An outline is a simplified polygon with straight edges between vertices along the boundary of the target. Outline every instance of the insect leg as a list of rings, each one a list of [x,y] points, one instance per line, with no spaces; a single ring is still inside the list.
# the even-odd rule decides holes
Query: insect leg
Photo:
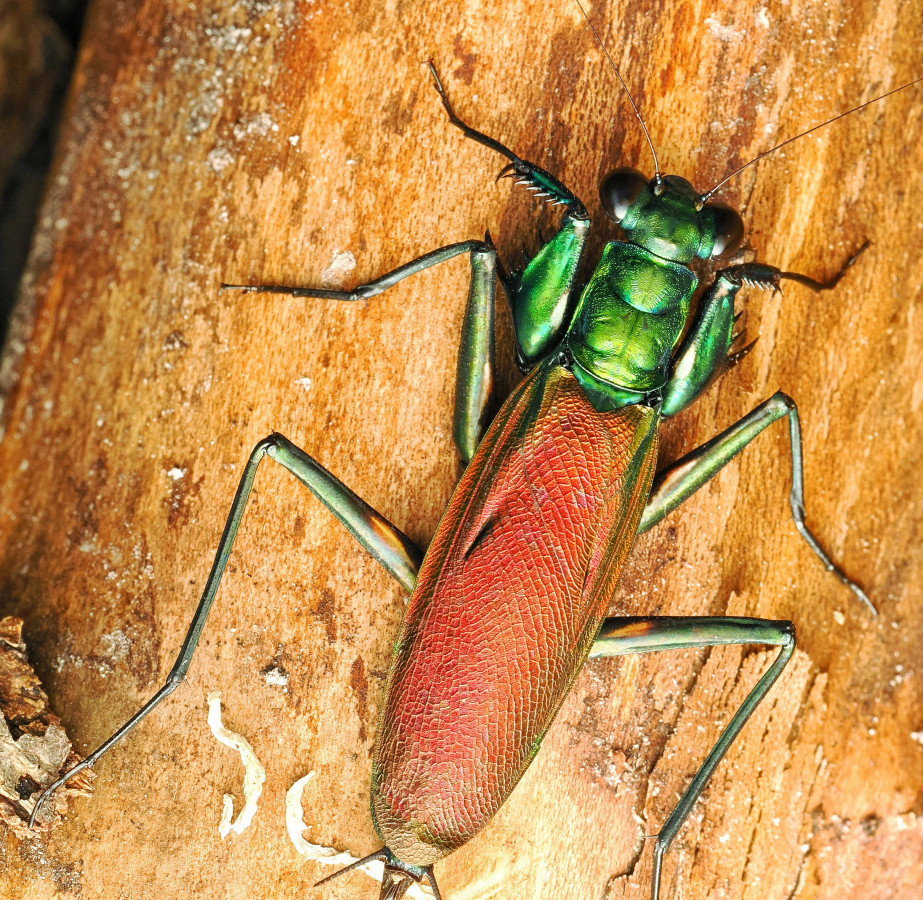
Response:
[[[575,218],[569,212],[564,218],[558,232],[532,257],[521,271],[500,274],[504,288],[509,298],[516,338],[517,361],[522,369],[528,369],[556,345],[568,323],[567,312],[573,308],[570,302],[576,287],[577,270],[581,259],[590,224],[588,219]]]
[[[79,771],[91,766],[112,746],[129,732],[161,702],[169,696],[183,680],[189,667],[220,584],[261,460],[268,456],[283,466],[308,488],[336,516],[371,555],[410,592],[413,588],[423,553],[410,539],[373,509],[315,460],[281,435],[273,434],[259,442],[251,453],[237,489],[204,590],[174,665],[165,683],[145,705],[90,755],[43,791],[36,803],[30,818],[30,828],[45,799]]]
[[[819,280],[801,273],[784,271],[774,266],[757,262],[749,262],[728,267],[717,273],[718,277],[723,277],[738,288],[744,284],[779,292],[782,280],[794,281],[816,292],[821,292],[835,288],[843,277],[870,245],[867,239],[846,261],[833,276],[825,280]]]
[[[728,429],[694,450],[657,475],[639,526],[639,534],[647,531],[694,493],[766,428],[781,417],[788,417],[792,464],[792,481],[790,495],[790,505],[797,530],[826,568],[848,587],[873,614],[878,614],[864,591],[835,564],[805,523],[803,472],[803,457],[800,422],[795,401],[783,392],[778,392]]]
[[[833,289],[857,260],[871,244],[867,239],[832,277],[824,281],[817,280],[809,276],[794,272],[779,272],[780,279],[795,281],[817,292]]]
[[[774,266],[753,262],[731,266],[717,272],[713,283],[704,296],[694,323],[678,350],[672,363],[670,379],[663,392],[662,415],[672,415],[687,407],[704,392],[713,381],[734,366],[752,348],[753,342],[734,354],[729,351],[737,335],[733,334],[735,325],[734,300],[742,286],[749,285],[779,292],[782,280],[794,281],[817,292],[833,289],[870,244],[867,240],[845,263],[835,275],[824,282],[799,273],[783,271]]]
[[[420,256],[367,283],[359,285],[349,291],[320,288],[268,285],[221,284],[221,290],[239,290],[249,293],[274,293],[295,297],[353,301],[364,300],[381,293],[407,277],[416,273],[465,253],[494,253],[493,247],[483,241],[475,240],[468,240],[441,247]]]
[[[635,618],[612,618],[605,621],[590,652],[590,658],[729,644],[761,644],[780,647],[779,655],[750,692],[722,733],[656,837],[652,881],[652,899],[658,899],[663,856],[717,766],[750,716],[768,692],[793,654],[795,643],[794,625],[789,621],[734,617],[639,617]]]
[[[346,301],[364,300],[381,293],[405,278],[423,270],[466,253],[470,255],[471,278],[458,361],[453,435],[463,463],[470,459],[491,418],[494,404],[494,299],[497,264],[496,251],[488,237],[487,241],[469,240],[441,247],[414,259],[376,279],[347,291],[318,288],[271,285],[249,285],[221,284],[222,289],[237,289],[252,293],[273,293],[291,296]]]
[[[572,215],[581,218],[587,218],[585,208],[578,198],[561,182],[554,176],[536,164],[523,159],[499,141],[469,126],[455,114],[433,63],[429,61],[427,65],[432,76],[438,93],[451,123],[460,129],[466,137],[494,150],[509,160],[510,164],[504,168],[498,177],[509,177],[517,179],[536,192],[538,196],[547,198],[551,202],[567,206]]]
[[[584,205],[562,182],[535,163],[523,159],[499,141],[469,126],[455,114],[434,66],[430,60],[428,66],[441,100],[451,123],[460,129],[466,137],[494,150],[510,161],[497,178],[510,177],[549,202],[565,206],[566,212],[558,231],[520,271],[506,272],[501,269],[499,275],[510,301],[517,342],[517,360],[521,368],[528,369],[556,344],[566,323],[565,317],[575,285],[576,274],[590,224]]]
[[[494,382],[495,360],[495,343],[494,320],[497,261],[496,252],[488,242],[485,249],[471,250],[471,279],[462,328],[457,365],[455,398],[453,418],[453,438],[463,466],[469,463],[496,409]]]

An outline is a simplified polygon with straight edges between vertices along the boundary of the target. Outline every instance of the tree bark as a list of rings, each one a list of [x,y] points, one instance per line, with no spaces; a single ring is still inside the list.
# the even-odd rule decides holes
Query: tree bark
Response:
[[[595,219],[589,257],[617,235],[596,204],[596,182],[616,164],[652,171],[649,151],[627,100],[573,3],[314,3],[200,4],[98,0],[92,8],[4,375],[10,386],[0,458],[0,613],[22,616],[34,664],[78,749],[89,753],[162,684],[183,639],[249,449],[274,429],[286,434],[425,547],[459,474],[450,434],[455,358],[469,271],[463,259],[417,275],[370,302],[349,304],[218,292],[221,281],[353,286],[435,247],[492,231],[506,259],[553,227],[555,214],[495,175],[505,161],[450,127],[421,63],[432,57],[460,116],[554,172],[584,199]],[[690,410],[663,425],[663,462],[699,445],[781,387],[796,399],[803,418],[808,522],[881,610],[874,620],[798,539],[787,506],[789,459],[786,427],[777,425],[670,519],[640,539],[612,611],[627,614],[731,614],[793,619],[800,639],[794,660],[726,758],[665,859],[663,897],[913,898],[923,883],[923,758],[921,482],[923,95],[917,86],[788,146],[732,179],[719,196],[742,209],[757,258],[818,277],[832,274],[866,238],[872,245],[835,291],[816,295],[793,283],[780,298],[750,290],[741,304],[753,353]],[[3,897],[303,898],[326,870],[297,856],[285,832],[281,803],[291,782],[316,769],[303,798],[312,841],[366,853],[378,848],[367,807],[370,761],[390,647],[404,606],[403,592],[316,501],[281,470],[263,471],[187,684],[98,765],[94,797],[74,803],[65,826],[29,842],[6,834]],[[730,648],[591,663],[579,679],[532,767],[491,826],[436,869],[447,898],[638,898],[649,892],[653,835],[771,654]],[[851,0],[722,9],[703,3],[614,3],[589,10],[650,128],[662,167],[706,189],[773,144],[918,76],[919,2]],[[240,761],[206,731],[204,692],[221,688],[227,725],[250,739],[268,774],[252,828],[224,841],[217,832],[222,793],[240,789]],[[357,873],[323,887],[321,897],[375,897],[377,889]],[[502,384],[516,381],[509,349],[501,356]]]

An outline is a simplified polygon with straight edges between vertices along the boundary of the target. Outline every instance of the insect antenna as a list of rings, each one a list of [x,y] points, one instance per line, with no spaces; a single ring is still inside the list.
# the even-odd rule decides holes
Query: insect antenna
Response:
[[[783,141],[769,150],[765,151],[733,171],[701,196],[702,202],[707,200],[722,186],[745,169],[790,143],[808,135],[836,121],[914,85],[923,82],[923,76],[891,90],[879,96],[850,109]]]
[[[578,6],[594,36],[618,78],[626,94],[634,112],[643,130],[653,157],[655,169],[655,181],[659,184],[661,180],[661,174],[654,146],[648,130],[629,90],[619,71],[596,29],[580,1],[576,0]]]

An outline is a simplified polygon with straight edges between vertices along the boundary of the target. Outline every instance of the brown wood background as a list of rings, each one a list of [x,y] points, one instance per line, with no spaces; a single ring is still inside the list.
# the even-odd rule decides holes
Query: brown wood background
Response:
[[[318,284],[337,252],[356,256],[345,284],[368,278],[438,245],[492,231],[508,255],[553,221],[529,196],[492,181],[503,161],[450,129],[420,61],[434,57],[460,113],[561,176],[597,212],[595,184],[612,164],[651,165],[632,113],[572,3],[273,2],[199,4],[97,0],[92,10],[4,377],[10,388],[0,460],[0,612],[22,615],[35,664],[79,749],[91,750],[152,692],[168,671],[201,588],[244,460],[253,443],[276,428],[305,448],[422,544],[433,531],[458,474],[449,431],[456,347],[468,276],[464,260],[424,273],[363,306],[217,293],[222,279]],[[757,614],[795,620],[800,647],[787,673],[727,758],[666,859],[664,898],[918,898],[923,880],[923,641],[921,524],[923,92],[917,87],[787,148],[735,180],[722,195],[742,207],[758,258],[792,269],[827,275],[867,236],[873,246],[834,294],[747,294],[747,333],[761,338],[748,360],[689,412],[664,425],[664,454],[674,457],[729,424],[781,386],[798,400],[804,421],[808,520],[882,609],[874,622],[799,541],[788,515],[788,439],[779,425],[640,545],[618,593],[619,612]],[[50,838],[0,843],[0,895],[11,898],[306,898],[323,870],[297,857],[283,829],[284,790],[312,767],[319,773],[304,794],[311,839],[365,853],[378,847],[367,809],[370,756],[389,648],[402,611],[403,594],[318,503],[281,471],[265,470],[187,686],[99,765],[95,791]],[[589,665],[527,776],[491,827],[436,870],[446,898],[646,898],[651,852],[646,844],[769,655],[729,649]],[[663,165],[705,188],[777,140],[920,75],[920,0],[780,3],[614,2],[590,10],[645,113]],[[222,689],[228,725],[248,736],[269,771],[260,811],[250,831],[223,842],[216,833],[223,792],[240,790],[239,761],[206,732],[204,691]],[[324,887],[317,897],[375,897],[374,886],[359,874]],[[266,682],[274,666],[289,673],[287,689]],[[615,233],[600,220],[591,253]]]

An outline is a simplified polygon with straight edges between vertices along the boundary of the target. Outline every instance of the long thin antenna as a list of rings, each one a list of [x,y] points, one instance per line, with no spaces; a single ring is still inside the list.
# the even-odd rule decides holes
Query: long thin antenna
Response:
[[[789,138],[772,148],[760,154],[731,173],[713,187],[702,196],[703,203],[709,198],[722,186],[742,171],[772,153],[790,143],[814,132],[844,117],[861,110],[870,105],[923,81],[923,76],[891,90],[886,93],[839,114],[793,137]]]
[[[616,74],[626,94],[647,139],[654,160],[656,181],[660,183],[661,177],[659,165],[653,143],[647,128],[627,86],[618,69],[580,1],[575,0],[593,34],[598,43]]]

